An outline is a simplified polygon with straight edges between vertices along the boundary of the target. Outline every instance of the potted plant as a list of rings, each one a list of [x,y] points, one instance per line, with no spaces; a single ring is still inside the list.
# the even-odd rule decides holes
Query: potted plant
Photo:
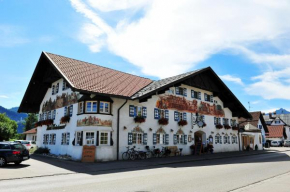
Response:
[[[142,116],[136,116],[134,119],[135,123],[141,123],[145,122],[145,118]]]
[[[178,123],[179,126],[183,126],[187,125],[187,121],[185,120],[180,120]]]
[[[219,129],[223,128],[223,125],[219,124],[218,125],[217,123],[216,128]]]
[[[208,147],[208,151],[212,154],[214,150],[212,149],[214,148],[212,144],[208,144],[207,149]]]
[[[60,121],[61,124],[64,124],[69,122],[70,120],[70,116],[63,116]]]
[[[160,118],[158,121],[159,125],[168,125],[168,119],[166,118]]]
[[[47,125],[48,126],[53,124],[53,120],[52,119],[49,119],[42,121],[42,125]]]
[[[191,147],[190,148],[192,152],[192,155],[196,154],[195,153],[195,145],[193,144],[189,146]]]
[[[224,125],[224,128],[227,129],[231,129],[231,126],[229,125]]]

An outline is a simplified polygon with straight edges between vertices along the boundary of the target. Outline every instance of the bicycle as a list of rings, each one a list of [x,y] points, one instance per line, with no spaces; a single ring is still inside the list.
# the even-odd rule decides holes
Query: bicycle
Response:
[[[127,151],[122,154],[122,159],[125,160],[129,160],[131,154],[134,150],[135,146],[132,146],[134,147],[130,149],[129,145],[127,148],[126,146],[127,150]]]
[[[132,153],[130,154],[130,158],[131,160],[140,159],[146,159],[146,152],[142,151],[138,151],[133,149]]]
[[[170,150],[166,147],[162,147],[161,153],[159,154],[161,154],[160,157],[166,157],[170,156],[171,152],[171,150]]]

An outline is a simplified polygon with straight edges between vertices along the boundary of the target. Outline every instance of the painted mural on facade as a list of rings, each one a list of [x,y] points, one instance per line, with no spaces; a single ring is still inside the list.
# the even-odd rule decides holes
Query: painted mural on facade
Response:
[[[110,120],[103,120],[94,116],[88,116],[90,117],[86,117],[77,121],[77,125],[78,127],[83,126],[102,126],[111,127],[112,125],[112,121]]]
[[[42,109],[42,112],[50,111],[56,109],[61,108],[65,106],[71,105],[75,103],[77,103],[78,99],[80,98],[80,94],[78,93],[72,92],[71,94],[63,93],[61,96],[59,95],[56,96],[56,99],[52,100],[51,97],[48,101],[44,102]]]
[[[224,117],[225,114],[223,109],[222,109],[221,105],[211,104],[206,102],[200,101],[199,104],[197,100],[190,101],[188,100],[183,97],[179,97],[172,95],[168,95],[166,96],[160,96],[158,101],[156,103],[156,107],[160,109],[175,109],[180,111],[184,111],[192,113],[198,113],[204,115],[210,115],[220,117]]]

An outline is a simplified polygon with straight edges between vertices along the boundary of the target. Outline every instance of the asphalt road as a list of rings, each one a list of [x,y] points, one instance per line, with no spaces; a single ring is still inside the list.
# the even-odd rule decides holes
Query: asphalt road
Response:
[[[35,172],[39,169],[47,174],[40,176],[32,176],[29,178],[20,178],[25,176],[20,175],[18,179],[2,180],[6,178],[1,173],[8,173],[17,175],[18,170],[10,166],[4,170],[0,169],[0,190],[6,192],[15,191],[19,192],[24,191],[34,192],[32,191],[68,191],[72,192],[77,191],[155,191],[180,191],[207,192],[212,191],[216,192],[233,191],[237,191],[270,192],[290,191],[289,178],[290,180],[290,152],[285,150],[288,148],[280,148],[279,152],[267,154],[221,159],[170,164],[137,169],[112,170],[104,172],[98,172],[82,173],[70,170],[64,169],[59,166],[40,162],[36,160],[30,160],[26,162],[32,167],[36,167]]]

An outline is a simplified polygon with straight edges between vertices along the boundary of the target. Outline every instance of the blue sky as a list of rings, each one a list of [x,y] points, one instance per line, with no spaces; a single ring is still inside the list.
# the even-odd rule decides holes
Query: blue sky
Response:
[[[158,79],[201,68],[211,66],[247,109],[249,101],[251,105],[251,111],[263,111],[268,112],[282,107],[290,110],[290,24],[290,3],[286,1],[267,1],[257,0],[253,1],[231,2],[221,0],[213,1],[195,1],[185,0],[181,2],[177,1],[125,0],[73,0],[69,1],[49,0],[0,0],[0,64],[1,68],[0,85],[0,105],[8,108],[19,106],[40,55],[44,51],[66,56],[93,63],[153,79]]]

